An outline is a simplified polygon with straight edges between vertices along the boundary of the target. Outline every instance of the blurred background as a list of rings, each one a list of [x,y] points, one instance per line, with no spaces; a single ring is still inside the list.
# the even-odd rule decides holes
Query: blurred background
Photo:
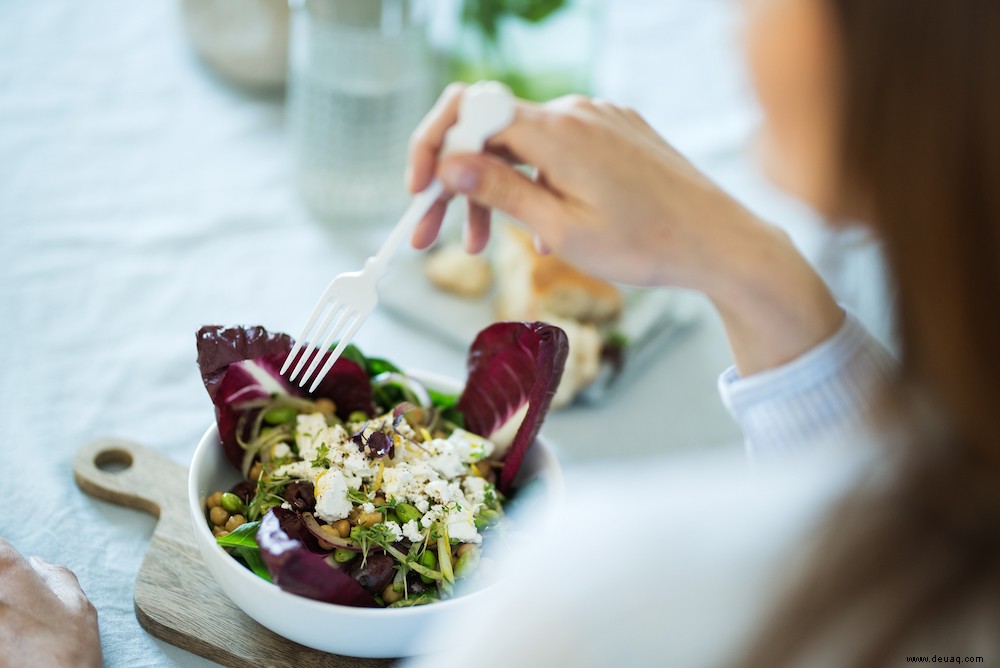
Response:
[[[334,274],[359,268],[406,206],[402,177],[408,136],[447,81],[497,77],[531,100],[580,91],[634,107],[697,165],[764,217],[784,227],[837,293],[883,341],[892,342],[892,316],[877,247],[860,232],[827,232],[807,209],[769,186],[754,163],[753,142],[759,115],[741,63],[737,3],[725,0],[338,0],[44,0],[28,3],[0,2],[0,472],[0,501],[28,513],[0,519],[0,532],[21,548],[73,566],[100,610],[109,665],[187,665],[191,657],[138,632],[129,593],[153,520],[86,498],[71,483],[71,456],[88,439],[112,435],[138,440],[186,464],[213,413],[195,368],[194,332],[203,324],[257,324],[295,334]],[[408,367],[464,377],[464,352],[474,333],[498,316],[554,319],[571,331],[574,352],[566,390],[545,428],[567,462],[740,447],[740,435],[718,400],[715,378],[731,361],[718,320],[700,297],[668,290],[638,291],[581,280],[568,265],[547,267],[584,292],[585,309],[566,310],[533,279],[541,264],[512,228],[500,233],[484,259],[453,252],[462,212],[454,206],[441,246],[429,255],[403,251],[383,285],[381,306],[356,337],[361,349]],[[83,538],[74,546],[56,531],[68,518]],[[633,437],[622,425],[648,425],[654,437]]]

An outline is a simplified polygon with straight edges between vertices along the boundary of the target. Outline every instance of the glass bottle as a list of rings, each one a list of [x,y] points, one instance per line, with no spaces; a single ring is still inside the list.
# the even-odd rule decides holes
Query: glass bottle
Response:
[[[425,33],[426,9],[422,0],[289,0],[294,17],[290,49],[289,110],[299,188],[310,210],[321,219],[339,223],[392,221],[402,210],[407,199],[403,179],[409,136],[431,106],[434,90],[433,65]]]

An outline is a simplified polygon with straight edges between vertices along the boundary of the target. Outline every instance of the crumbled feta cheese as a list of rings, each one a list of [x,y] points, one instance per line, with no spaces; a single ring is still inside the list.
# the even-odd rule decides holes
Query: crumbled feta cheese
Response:
[[[354,446],[353,451],[342,452],[343,456],[339,462],[344,469],[346,474],[347,473],[364,477],[371,477],[374,473],[374,469],[372,463],[364,453],[363,453]]]
[[[402,539],[404,534],[400,526],[397,522],[393,521],[387,521],[383,523],[383,524],[389,532],[393,533],[393,541],[391,542],[396,542]]]
[[[325,418],[320,412],[312,414],[300,414],[297,418],[295,436],[296,443],[298,447],[299,456],[305,461],[311,462],[317,457],[319,448],[326,440],[326,433],[328,429]]]
[[[468,476],[462,481],[462,486],[466,499],[474,506],[485,503],[485,496],[488,483],[484,478],[473,476]]]
[[[454,443],[444,439],[435,439],[423,445],[429,454],[426,462],[447,479],[457,477],[467,472],[467,468],[460,458]]]
[[[307,480],[315,482],[316,478],[327,469],[316,469],[312,468],[309,462],[300,461],[298,462],[292,462],[279,467],[275,471],[275,475]]]
[[[416,520],[410,520],[401,527],[402,535],[412,542],[415,543],[423,541],[424,537]]]
[[[458,483],[449,483],[443,480],[437,480],[428,483],[425,487],[425,494],[440,504],[445,504],[459,501],[464,499]]]
[[[286,443],[279,443],[273,447],[271,455],[273,459],[282,459],[286,458],[290,456],[292,452],[290,446]]]
[[[469,466],[493,454],[497,448],[493,442],[465,430],[456,430],[448,439],[431,439],[419,444],[408,443],[397,438],[394,460],[383,465],[370,459],[351,439],[350,432],[361,430],[366,437],[377,430],[390,429],[393,416],[389,413],[364,423],[330,427],[322,414],[300,415],[297,420],[295,449],[302,460],[280,467],[277,474],[314,481],[316,497],[316,516],[325,521],[332,522],[347,516],[354,507],[347,490],[369,489],[369,500],[375,495],[371,483],[380,477],[381,490],[390,501],[410,503],[424,515],[420,520],[412,520],[401,526],[396,522],[385,522],[397,541],[404,537],[414,542],[423,540],[425,530],[437,522],[447,527],[449,537],[457,541],[479,543],[481,538],[475,528],[474,515],[483,505],[490,487],[486,481],[469,473]],[[273,453],[275,457],[295,455],[294,449],[276,447]],[[396,431],[411,437],[416,436],[408,424],[401,422]],[[370,500],[360,506],[362,512],[375,513],[375,505]],[[325,465],[313,468],[312,463],[324,458],[329,462],[329,471]]]
[[[460,509],[456,508],[449,510],[446,521],[448,530],[448,535],[450,539],[465,543],[473,543],[478,544],[482,542],[482,538],[479,534],[474,524],[474,517],[472,512],[469,508],[465,507]]]
[[[323,474],[315,483],[316,510],[315,515],[329,523],[346,518],[354,505],[347,496],[347,482],[344,476],[340,471],[333,469]]]
[[[421,526],[425,529],[430,528],[440,517],[444,509],[443,505],[437,504],[430,507],[425,511],[423,516],[420,521]]]
[[[491,455],[495,449],[495,445],[490,441],[480,436],[459,428],[457,429],[449,436],[448,441],[453,444],[461,461],[465,463],[474,463],[482,460]]]

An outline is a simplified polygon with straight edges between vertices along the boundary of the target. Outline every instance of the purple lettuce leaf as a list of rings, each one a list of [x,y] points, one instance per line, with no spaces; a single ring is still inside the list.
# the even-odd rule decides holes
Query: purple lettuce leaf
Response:
[[[294,342],[287,334],[271,334],[262,327],[238,327],[204,326],[197,333],[198,364],[207,391],[214,405],[223,449],[230,462],[238,469],[242,464],[243,450],[237,441],[236,434],[239,424],[239,411],[234,407],[249,400],[266,398],[274,394],[288,394],[296,396],[327,397],[337,405],[337,414],[343,419],[356,410],[369,413],[373,411],[372,389],[366,372],[356,363],[343,357],[338,359],[315,393],[310,395],[281,376],[279,371]]]
[[[274,583],[286,591],[309,598],[326,602],[357,607],[377,607],[374,597],[348,574],[329,565],[322,556],[309,551],[301,541],[288,535],[282,527],[281,516],[285,514],[294,515],[292,511],[274,508],[263,517],[256,536],[262,558]]]
[[[471,346],[468,358],[468,380],[456,406],[464,415],[467,429],[487,438],[502,426],[527,403],[526,414],[505,457],[498,484],[499,489],[505,493],[509,492],[526,453],[537,435],[561,379],[569,347],[567,336],[560,328],[543,323],[500,322],[481,331]]]

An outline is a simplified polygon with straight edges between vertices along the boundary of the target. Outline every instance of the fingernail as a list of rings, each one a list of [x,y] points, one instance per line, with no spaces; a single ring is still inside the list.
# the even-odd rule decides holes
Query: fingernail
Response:
[[[551,249],[545,244],[539,236],[535,235],[534,240],[534,247],[537,254],[542,255],[548,255],[551,253]]]
[[[461,164],[446,164],[442,169],[441,174],[441,178],[445,185],[450,189],[457,192],[470,192],[475,189],[478,183],[478,176],[475,171]]]

